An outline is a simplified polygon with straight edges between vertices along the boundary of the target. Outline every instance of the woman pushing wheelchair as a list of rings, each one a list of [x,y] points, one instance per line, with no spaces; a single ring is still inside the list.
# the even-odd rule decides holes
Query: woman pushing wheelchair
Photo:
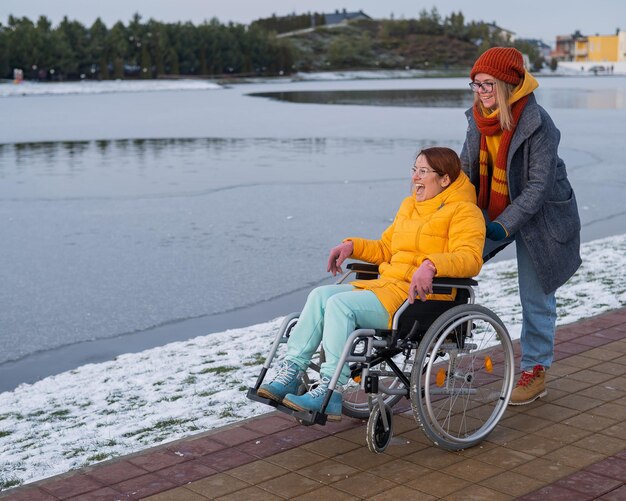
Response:
[[[580,220],[575,196],[567,176],[565,164],[557,152],[561,134],[546,111],[537,104],[534,93],[539,84],[535,78],[525,70],[523,55],[512,47],[492,47],[478,58],[470,73],[470,86],[474,94],[474,106],[465,112],[468,122],[466,138],[461,154],[463,169],[476,187],[479,205],[484,211],[487,227],[486,256],[492,248],[515,241],[520,299],[522,307],[521,362],[522,373],[510,400],[510,405],[526,405],[546,395],[545,374],[553,362],[557,312],[555,291],[573,275],[581,264],[580,249]]]
[[[327,270],[334,275],[342,272],[341,265],[348,257],[378,265],[379,278],[371,280],[359,280],[346,284],[321,286],[311,292],[287,343],[287,354],[272,381],[259,387],[257,395],[283,404],[296,411],[320,411],[331,379],[336,369],[348,338],[357,326],[384,330],[390,327],[393,314],[407,298],[412,304],[418,297],[421,301],[446,298],[433,294],[432,281],[435,276],[459,278],[476,276],[481,268],[486,229],[482,213],[476,204],[476,191],[469,179],[462,171],[459,157],[453,150],[443,147],[430,147],[419,152],[412,168],[412,195],[404,199],[392,223],[377,240],[348,238],[330,251]],[[320,385],[301,395],[297,395],[303,375],[321,342],[326,356],[320,370]],[[340,420],[342,411],[341,387],[349,382],[350,372],[348,365],[344,363],[339,380],[326,409],[328,420]]]

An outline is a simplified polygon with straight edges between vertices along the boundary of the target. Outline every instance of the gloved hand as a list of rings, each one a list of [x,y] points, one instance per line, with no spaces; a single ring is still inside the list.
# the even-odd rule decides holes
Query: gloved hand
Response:
[[[489,222],[486,226],[486,235],[489,239],[494,241],[498,241],[502,240],[508,236],[506,231],[504,227],[500,223],[496,222]]]
[[[343,273],[341,265],[345,260],[352,255],[353,251],[353,241],[347,241],[331,249],[328,260],[327,271],[332,273],[334,277],[338,273]]]
[[[408,298],[410,304],[413,304],[418,295],[421,301],[426,301],[426,295],[432,293],[432,281],[436,271],[434,264],[430,260],[425,260],[413,274],[409,289],[409,294]]]

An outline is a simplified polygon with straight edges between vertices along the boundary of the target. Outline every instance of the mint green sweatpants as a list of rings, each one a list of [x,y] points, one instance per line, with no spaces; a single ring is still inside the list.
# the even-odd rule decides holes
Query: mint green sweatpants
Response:
[[[387,329],[389,314],[372,291],[358,289],[348,284],[320,286],[311,291],[295,326],[292,330],[287,345],[287,360],[295,363],[304,371],[321,342],[327,358],[321,367],[321,375],[332,378],[349,335],[357,328]],[[339,385],[344,385],[349,381],[350,373],[347,363],[342,369]]]

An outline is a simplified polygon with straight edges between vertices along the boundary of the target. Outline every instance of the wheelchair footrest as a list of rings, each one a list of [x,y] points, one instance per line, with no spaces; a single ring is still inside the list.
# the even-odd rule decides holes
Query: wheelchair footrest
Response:
[[[248,399],[274,407],[276,407],[281,404],[270,399],[258,396],[256,388],[248,387],[247,397]]]
[[[325,425],[327,420],[327,414],[322,414],[316,411],[299,411],[292,409],[273,400],[258,396],[256,389],[249,387],[247,394],[247,398],[254,401],[268,405],[283,413],[291,415],[304,425],[311,425],[316,424]]]

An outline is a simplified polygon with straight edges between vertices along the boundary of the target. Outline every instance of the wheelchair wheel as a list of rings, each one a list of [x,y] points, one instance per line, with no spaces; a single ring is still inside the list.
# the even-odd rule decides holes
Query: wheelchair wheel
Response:
[[[392,409],[387,405],[383,405],[381,410],[381,405],[375,405],[370,415],[367,425],[367,443],[369,451],[376,453],[383,453],[391,442],[393,432]],[[383,411],[385,414],[389,429],[385,430],[383,418]]]
[[[481,306],[473,304],[465,304],[451,308],[434,321],[418,347],[411,377],[411,402],[414,414],[427,436],[436,444],[447,450],[458,450],[470,447],[482,441],[496,426],[506,409],[513,386],[514,370],[513,346],[505,326],[495,313]]]
[[[344,386],[343,393],[342,413],[347,416],[359,419],[365,419],[369,417],[372,410],[369,403],[368,394],[363,391],[360,384],[360,380],[349,379],[348,385]],[[407,376],[411,369],[413,362],[410,357],[405,357],[401,352],[392,359]],[[393,374],[388,376],[380,377],[379,383],[387,387],[395,389],[402,387],[402,382]],[[389,395],[387,394],[383,396],[384,403],[391,408],[397,404],[403,397],[403,395]],[[370,369],[385,371],[387,365],[383,362]]]

